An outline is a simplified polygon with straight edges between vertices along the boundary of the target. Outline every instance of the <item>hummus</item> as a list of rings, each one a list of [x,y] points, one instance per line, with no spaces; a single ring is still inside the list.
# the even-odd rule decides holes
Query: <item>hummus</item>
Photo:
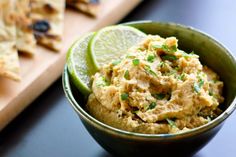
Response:
[[[128,131],[143,133],[154,134],[175,133],[189,130],[198,127],[207,123],[219,115],[222,111],[217,107],[222,103],[224,99],[222,95],[223,82],[219,81],[218,75],[209,68],[201,64],[199,60],[199,56],[193,53],[187,53],[177,48],[178,46],[176,37],[169,37],[165,39],[157,35],[149,35],[146,39],[139,44],[129,49],[127,53],[119,60],[112,61],[110,64],[104,66],[93,76],[92,91],[90,95],[86,106],[89,113],[97,119],[111,126]]]

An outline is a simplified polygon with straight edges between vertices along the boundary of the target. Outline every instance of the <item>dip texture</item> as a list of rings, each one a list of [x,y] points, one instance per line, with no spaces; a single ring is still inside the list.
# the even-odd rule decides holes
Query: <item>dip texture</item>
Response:
[[[219,115],[222,111],[217,107],[222,103],[224,99],[222,95],[223,82],[219,81],[219,76],[209,68],[201,64],[199,60],[199,56],[193,53],[187,53],[178,49],[178,40],[174,37],[169,37],[165,39],[157,35],[148,35],[146,39],[139,44],[129,49],[127,53],[119,60],[111,61],[111,63],[102,67],[93,77],[92,90],[86,106],[89,113],[97,119],[111,126],[124,130],[135,132],[153,134],[175,133],[189,130],[198,127],[207,123]]]

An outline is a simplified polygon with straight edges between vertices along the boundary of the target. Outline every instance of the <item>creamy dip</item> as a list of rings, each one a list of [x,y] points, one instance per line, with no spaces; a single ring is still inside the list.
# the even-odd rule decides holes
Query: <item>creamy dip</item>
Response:
[[[222,92],[223,82],[219,81],[219,76],[209,68],[201,64],[199,60],[199,56],[193,53],[186,53],[178,48],[178,40],[174,37],[162,38],[157,35],[148,35],[146,39],[139,44],[129,49],[127,53],[119,60],[115,60],[104,66],[93,76],[92,91],[90,95],[86,106],[89,113],[99,120],[114,127],[125,130],[135,132],[152,134],[173,133],[184,131],[198,127],[207,123],[219,115],[221,111],[218,107],[223,101]]]

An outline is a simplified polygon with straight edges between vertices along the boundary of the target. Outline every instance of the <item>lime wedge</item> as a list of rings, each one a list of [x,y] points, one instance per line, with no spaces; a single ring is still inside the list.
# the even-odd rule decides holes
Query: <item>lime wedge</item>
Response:
[[[68,51],[67,56],[67,62],[68,70],[72,80],[75,85],[80,91],[80,92],[86,96],[87,95],[91,92],[90,85],[90,76],[95,73],[95,72],[92,67],[90,59],[88,56],[88,44],[91,38],[93,37],[94,33],[90,33],[84,36],[83,36],[79,39],[72,45]]]
[[[146,34],[145,34],[137,29],[129,26],[116,25],[118,26],[109,26],[102,29],[97,32],[91,40],[89,44],[89,56],[90,56],[95,69],[97,70],[102,66],[110,62],[113,60],[119,59],[128,49],[139,42],[146,37]]]

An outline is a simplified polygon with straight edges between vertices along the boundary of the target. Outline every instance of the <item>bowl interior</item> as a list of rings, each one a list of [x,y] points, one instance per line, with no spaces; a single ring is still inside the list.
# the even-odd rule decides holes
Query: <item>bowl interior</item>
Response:
[[[200,56],[201,63],[211,68],[219,74],[220,78],[224,83],[224,90],[223,92],[225,100],[223,104],[220,106],[223,110],[227,109],[231,105],[232,108],[228,109],[230,110],[218,119],[220,123],[221,122],[230,115],[235,108],[235,104],[231,103],[234,102],[235,103],[236,87],[236,62],[234,58],[225,47],[215,40],[207,35],[190,27],[188,27],[176,24],[170,23],[146,22],[134,22],[132,23],[127,23],[124,25],[129,25],[135,27],[148,34],[157,34],[163,37],[175,36],[178,40],[179,48],[187,52],[191,52],[193,51]],[[73,107],[78,108],[80,112],[87,112],[79,108],[81,107],[83,108],[87,100],[83,96],[70,81],[70,87],[67,86],[69,79],[65,78],[68,77],[67,72],[65,67],[65,71],[63,77],[65,77],[63,83],[66,94]]]

